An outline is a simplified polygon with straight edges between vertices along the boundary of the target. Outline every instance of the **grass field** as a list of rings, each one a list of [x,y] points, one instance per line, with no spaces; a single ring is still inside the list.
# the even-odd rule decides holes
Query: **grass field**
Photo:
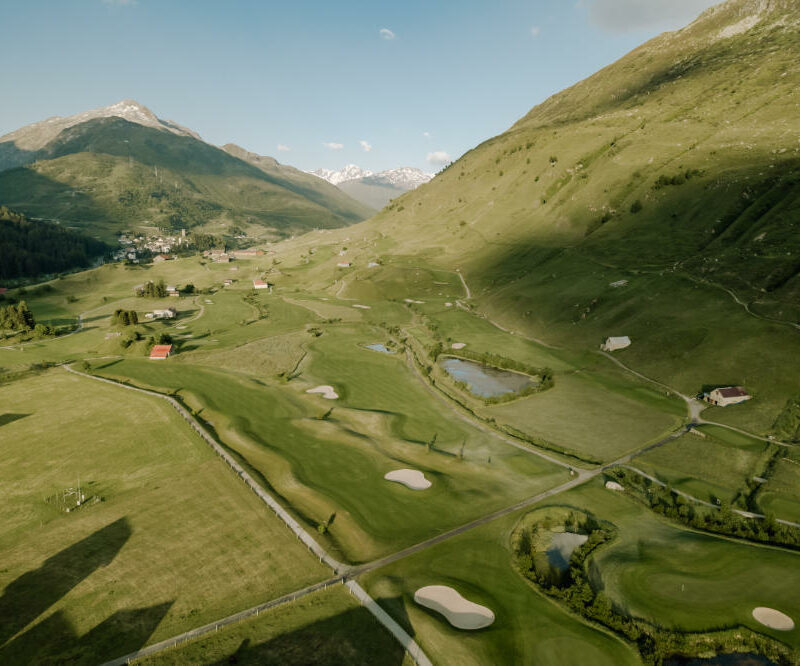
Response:
[[[706,501],[713,501],[718,498],[730,503],[742,489],[746,489],[746,483],[758,472],[758,465],[767,449],[767,443],[719,428],[711,426],[699,428],[699,432],[706,434],[705,438],[691,434],[684,435],[677,439],[634,459],[632,464],[677,489],[688,493]]]
[[[144,666],[162,666],[188,664],[218,664],[225,663],[291,666],[304,666],[312,663],[321,666],[338,666],[342,664],[357,666],[371,666],[375,664],[390,666],[412,666],[413,662],[393,636],[380,625],[371,614],[354,600],[342,585],[328,590],[311,594],[292,603],[272,610],[254,619],[234,625],[213,634],[136,662]]]
[[[1,662],[6,663],[40,663],[56,657],[72,662],[94,664],[269,599],[327,576],[324,568],[300,546],[291,532],[241,483],[165,402],[55,370],[0,387],[0,436],[4,443],[0,472],[4,501],[0,509],[0,572]],[[66,513],[45,499],[79,484],[87,500],[81,508]]]

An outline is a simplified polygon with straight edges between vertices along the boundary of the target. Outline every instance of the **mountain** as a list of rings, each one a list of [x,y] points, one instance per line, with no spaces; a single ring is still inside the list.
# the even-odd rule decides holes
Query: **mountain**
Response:
[[[343,182],[360,179],[365,177],[372,176],[373,172],[362,169],[356,165],[350,164],[338,171],[327,169],[319,169],[308,172],[325,180],[334,185],[338,185]]]
[[[759,396],[747,406],[724,412],[726,419],[767,430],[795,389],[800,370],[800,96],[800,5],[794,0],[731,0],[707,11],[688,27],[653,39],[611,65],[533,108],[507,131],[472,149],[428,184],[395,200],[373,219],[348,231],[348,237],[379,236],[386,255],[413,256],[444,268],[461,270],[472,290],[472,305],[505,327],[575,350],[595,350],[608,335],[629,335],[635,343],[622,354],[639,370],[691,394],[714,382],[749,385]],[[369,261],[374,251],[367,245],[360,260]]]
[[[433,176],[413,167],[403,167],[375,173],[362,169],[355,165],[347,165],[343,169],[336,171],[325,169],[319,169],[309,172],[337,186],[351,197],[375,209],[381,209],[393,199],[404,193],[430,181]]]
[[[52,219],[110,239],[121,229],[138,226],[231,228],[246,228],[251,235],[271,235],[276,237],[312,228],[336,228],[365,219],[373,212],[333,187],[320,186],[320,180],[272,161],[275,165],[263,167],[272,158],[261,158],[261,165],[243,159],[250,154],[240,149],[241,157],[202,141],[197,134],[170,121],[164,121],[136,102],[128,100],[107,107],[65,118],[50,118],[0,138],[0,200],[29,216]]]

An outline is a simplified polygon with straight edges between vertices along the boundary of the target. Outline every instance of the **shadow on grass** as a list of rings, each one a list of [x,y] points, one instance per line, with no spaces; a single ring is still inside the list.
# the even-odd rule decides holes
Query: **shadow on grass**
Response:
[[[172,605],[171,601],[143,608],[118,610],[81,637],[63,612],[57,611],[0,649],[0,664],[79,664],[94,665],[137,650],[145,645]]]
[[[29,413],[25,414],[21,413],[6,413],[4,414],[0,414],[0,426],[3,426],[26,417],[31,415]]]
[[[38,568],[22,575],[8,585],[0,598],[0,645],[4,644],[99,568],[111,562],[131,536],[132,531],[126,518],[121,518],[50,557]],[[11,663],[0,659],[4,663]]]
[[[401,666],[405,656],[405,650],[387,630],[364,608],[358,607],[328,618],[323,619],[261,643],[253,644],[253,638],[244,638],[236,649],[227,656],[214,662],[214,666],[226,666],[230,664],[297,666],[311,664],[318,666],[339,666],[344,663],[350,666],[372,666],[377,663],[383,666]],[[391,606],[403,608],[402,602]],[[400,624],[409,624],[406,617]]]

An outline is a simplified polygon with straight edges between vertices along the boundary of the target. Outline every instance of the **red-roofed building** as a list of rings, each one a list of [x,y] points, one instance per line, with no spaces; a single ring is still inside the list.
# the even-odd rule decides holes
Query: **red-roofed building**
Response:
[[[171,354],[172,350],[172,345],[171,344],[167,345],[154,345],[151,350],[149,358],[151,359],[164,359],[168,358]]]
[[[730,387],[722,387],[714,389],[705,395],[705,400],[713,405],[720,406],[727,406],[740,403],[751,399],[752,397],[740,386],[734,386]]]
[[[0,295],[4,294],[6,293],[8,289],[4,287],[0,287]]]
[[[269,289],[271,285],[267,282],[259,279],[254,279],[253,282],[253,288],[256,289]]]

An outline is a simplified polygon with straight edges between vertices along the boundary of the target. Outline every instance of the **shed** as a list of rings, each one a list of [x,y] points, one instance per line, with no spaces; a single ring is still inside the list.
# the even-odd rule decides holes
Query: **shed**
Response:
[[[611,352],[617,350],[626,348],[631,345],[631,339],[627,336],[612,337],[614,336],[608,338],[601,347],[602,351]]]
[[[149,358],[152,360],[156,360],[165,359],[171,355],[173,346],[170,344],[168,345],[154,345],[151,350]]]

